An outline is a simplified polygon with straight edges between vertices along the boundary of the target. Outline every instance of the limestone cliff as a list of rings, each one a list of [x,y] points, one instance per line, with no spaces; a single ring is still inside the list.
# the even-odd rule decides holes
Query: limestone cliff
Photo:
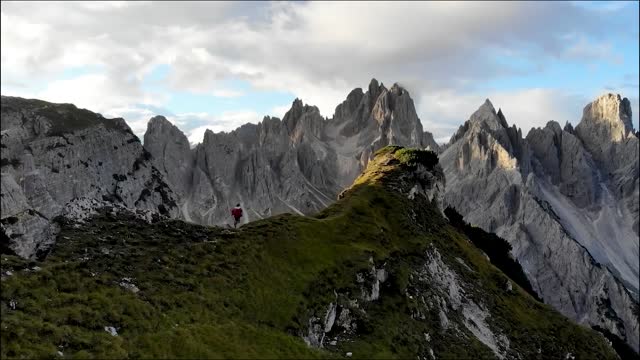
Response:
[[[145,146],[154,157],[156,166],[164,173],[175,192],[180,194],[179,205],[183,219],[205,224],[223,224],[229,221],[229,209],[240,202],[245,210],[244,222],[287,212],[306,214],[317,212],[327,206],[341,190],[348,186],[365,167],[374,152],[384,146],[392,144],[411,146],[437,148],[430,133],[425,133],[415,110],[413,101],[406,90],[395,84],[389,90],[373,78],[366,92],[359,88],[352,91],[344,102],[337,106],[333,118],[325,120],[315,106],[306,105],[297,98],[283,119],[265,117],[260,124],[247,124],[229,133],[215,133],[207,131],[202,142],[189,152],[185,136],[164,118],[151,119],[145,138]]]
[[[0,268],[1,358],[89,357],[102,358],[320,358],[481,359],[579,358],[616,359],[615,353],[601,334],[570,321],[548,306],[540,303],[485,257],[464,234],[452,227],[438,209],[445,178],[433,152],[387,146],[381,149],[342,197],[312,217],[284,214],[253,222],[236,230],[201,226],[177,220],[143,221],[126,211],[104,211],[79,226],[64,224],[57,248],[44,262],[31,262],[5,254]]]
[[[563,130],[556,122],[550,122],[544,129],[532,129],[524,140],[520,131],[508,126],[505,117],[487,101],[460,129],[440,158],[447,178],[446,203],[453,206],[472,224],[499,235],[512,243],[514,256],[521,262],[535,290],[544,301],[576,321],[604,328],[626,340],[637,352],[638,340],[637,300],[638,282],[638,237],[633,228],[633,218],[637,219],[637,177],[619,181],[598,163],[598,155],[588,149],[604,148],[615,154],[618,150],[610,142],[616,139],[636,144],[636,150],[627,149],[626,158],[617,163],[625,169],[638,167],[637,139],[629,139],[628,133],[614,132],[615,136],[598,136],[599,147],[586,145],[591,138],[580,139],[585,130],[572,132],[570,125]],[[584,129],[591,119],[592,108],[601,108],[597,101],[585,109],[585,117],[576,129]],[[624,202],[635,193],[635,211]],[[618,183],[632,184],[612,196]],[[618,125],[606,125],[604,129],[619,129]],[[609,164],[612,174],[617,174],[616,166]],[[597,116],[608,116],[596,111]],[[609,104],[615,111],[619,108]],[[609,119],[616,122],[622,118]]]
[[[2,188],[1,192],[2,220],[2,229],[11,240],[8,246],[23,257],[33,257],[47,252],[55,239],[57,227],[52,221],[73,199],[88,198],[108,202],[120,203],[128,207],[151,210],[171,216],[177,215],[176,202],[172,191],[163,180],[163,175],[150,163],[151,156],[132,132],[123,119],[107,119],[98,114],[67,104],[52,104],[43,101],[1,96],[1,126]]]

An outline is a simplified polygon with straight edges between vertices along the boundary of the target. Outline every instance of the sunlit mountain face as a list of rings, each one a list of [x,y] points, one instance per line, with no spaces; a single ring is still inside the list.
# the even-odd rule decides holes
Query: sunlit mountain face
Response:
[[[40,3],[2,2],[0,261],[1,358],[49,357],[353,358],[633,358],[638,356],[640,170],[638,128],[638,2],[411,2],[407,3],[241,2],[90,2]]]

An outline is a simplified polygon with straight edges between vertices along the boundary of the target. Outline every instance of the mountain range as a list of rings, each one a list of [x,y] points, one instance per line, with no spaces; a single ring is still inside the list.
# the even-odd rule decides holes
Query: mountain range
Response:
[[[534,298],[517,262],[499,261],[509,258],[507,242],[481,231],[470,231],[468,224],[447,221],[442,212],[444,174],[433,152],[391,146],[380,149],[351,187],[340,193],[340,199],[313,216],[282,214],[252,222],[237,230],[202,226],[161,217],[149,218],[117,204],[103,206],[94,217],[80,221],[71,216],[56,219],[61,229],[59,240],[44,262],[34,262],[12,255],[2,255],[2,349],[2,358],[78,357],[83,358],[414,358],[587,358],[616,359],[616,354],[601,334],[572,322]],[[473,244],[484,244],[489,257]]]
[[[462,215],[466,222],[503,238],[512,246],[511,254],[520,264],[537,297],[576,322],[597,328],[623,341],[638,352],[638,295],[639,141],[632,125],[629,101],[613,94],[604,94],[585,107],[581,120],[575,127],[551,121],[543,128],[532,128],[524,138],[521,130],[507,124],[506,116],[487,100],[458,130],[447,144],[437,145],[430,133],[424,131],[408,91],[395,83],[389,90],[374,79],[365,91],[358,88],[350,92],[329,120],[321,116],[319,110],[296,99],[283,119],[266,117],[258,124],[248,124],[228,133],[205,132],[203,141],[192,149],[185,135],[161,115],[150,119],[143,145],[122,119],[111,119],[70,105],[2,96],[2,208],[3,252],[16,254],[24,258],[43,259],[52,251],[62,229],[58,217],[79,219],[114,204],[135,210],[148,219],[156,214],[203,225],[220,225],[228,222],[228,210],[239,201],[245,210],[245,223],[285,213],[312,215],[326,208],[365,170],[377,151],[391,144],[437,151],[444,178],[430,188],[440,197],[440,210],[449,205]]]

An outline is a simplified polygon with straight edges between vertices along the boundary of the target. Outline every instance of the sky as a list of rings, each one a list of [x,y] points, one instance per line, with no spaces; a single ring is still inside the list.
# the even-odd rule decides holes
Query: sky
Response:
[[[319,108],[323,116],[332,117],[336,106],[357,86],[365,89],[373,77],[388,87],[396,82],[409,91],[425,130],[432,132],[437,141],[445,143],[455,131],[487,98],[526,134],[531,127],[542,127],[549,121],[579,123],[583,107],[603,93],[618,93],[631,100],[634,126],[638,130],[639,74],[639,37],[638,2],[528,2],[520,1],[474,2],[157,2],[1,2],[1,94],[69,103],[112,117],[123,117],[141,139],[151,116],[164,115],[184,132],[192,144],[201,142],[205,130],[230,131],[245,123],[258,123],[265,115],[282,117],[296,97]]]

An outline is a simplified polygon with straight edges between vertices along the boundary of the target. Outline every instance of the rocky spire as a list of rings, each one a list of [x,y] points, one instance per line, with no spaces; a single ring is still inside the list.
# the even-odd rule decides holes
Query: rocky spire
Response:
[[[577,132],[587,137],[596,137],[613,141],[619,141],[627,137],[629,133],[633,132],[632,114],[630,102],[627,98],[623,98],[618,94],[613,94],[609,93],[601,96],[586,106],[583,111],[583,116],[581,121],[576,128]]]
[[[382,83],[379,84],[377,80],[373,78],[370,83],[368,87],[368,91],[367,94],[369,98],[370,102],[369,103],[369,109],[373,108],[374,105],[379,96],[385,91],[387,90]]]
[[[506,119],[504,115],[501,110],[501,108],[499,108],[497,115],[498,118],[502,126],[506,128],[508,125],[506,121]]]
[[[368,88],[368,92],[371,93],[375,93],[379,87],[379,85],[378,81],[374,78],[372,78],[369,84]]]
[[[438,153],[440,152],[440,147],[436,142],[433,137],[432,133],[428,131],[424,131],[423,133],[422,140],[422,147],[435,152]]]
[[[153,156],[152,160],[154,164],[166,177],[169,184],[178,195],[183,195],[190,182],[193,162],[189,141],[185,134],[163,116],[158,115],[149,120],[144,137],[144,146]]]
[[[575,132],[573,125],[568,121],[567,120],[563,129],[565,131],[571,134],[574,134],[574,130]]]
[[[447,148],[439,156],[447,181],[445,201],[459,211],[467,221],[487,231],[497,232],[513,245],[512,254],[520,260],[544,301],[572,319],[591,325],[601,326],[627,342],[637,350],[638,338],[637,304],[628,289],[637,295],[638,211],[638,139],[628,135],[631,115],[625,101],[616,96],[604,96],[585,108],[585,116],[575,132],[582,137],[572,135],[568,124],[564,132],[556,121],[550,121],[545,127],[532,129],[524,140],[516,127],[505,127],[506,120],[501,111],[496,114],[491,103],[487,100],[458,131]],[[613,322],[606,309],[617,314]]]
[[[490,129],[495,130],[507,127],[504,118],[501,111],[500,112],[501,117],[497,114],[493,105],[489,99],[486,99],[484,103],[472,114],[469,120],[473,124],[486,124]]]
[[[618,95],[609,93],[599,97],[584,108],[582,119],[575,129],[576,136],[584,143],[586,148],[600,165],[607,169],[607,173],[630,163],[630,156],[637,159],[638,153],[638,138],[633,135],[632,113],[629,100]]]

